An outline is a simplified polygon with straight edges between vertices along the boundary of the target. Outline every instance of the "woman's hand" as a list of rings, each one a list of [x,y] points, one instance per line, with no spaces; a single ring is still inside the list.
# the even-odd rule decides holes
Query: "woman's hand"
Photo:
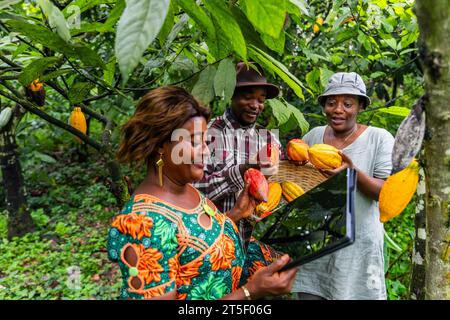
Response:
[[[235,205],[227,214],[235,223],[241,219],[250,217],[253,213],[255,209],[259,202],[249,194],[249,183],[244,182],[244,188],[237,199]]]
[[[285,254],[273,263],[256,271],[247,284],[245,285],[249,291],[252,299],[257,299],[267,295],[277,295],[289,293],[291,290],[298,268],[294,268],[281,272],[278,271],[290,261],[289,255]]]
[[[351,159],[340,150],[337,152],[341,155],[342,159],[342,165],[339,167],[335,169],[331,170],[323,169],[319,169],[319,171],[325,175],[325,176],[330,177],[338,173],[343,170],[347,169],[348,168],[354,168],[354,165]]]

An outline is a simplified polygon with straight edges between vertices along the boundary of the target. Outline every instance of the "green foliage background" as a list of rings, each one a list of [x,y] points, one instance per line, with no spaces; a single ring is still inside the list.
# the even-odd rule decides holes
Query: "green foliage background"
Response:
[[[216,1],[171,0],[164,20],[139,18],[139,13],[152,11],[138,6],[124,15],[126,4],[132,8],[136,1],[113,0],[75,1],[9,1],[0,4],[0,55],[20,66],[14,67],[0,60],[0,110],[16,103],[1,93],[11,93],[6,84],[18,90],[35,78],[46,82],[47,97],[45,106],[39,109],[54,118],[66,123],[74,105],[81,103],[114,122],[109,149],[115,150],[119,141],[120,127],[133,112],[136,103],[149,89],[168,84],[180,85],[196,94],[199,99],[211,106],[214,115],[220,115],[229,103],[234,85],[234,64],[240,60],[252,60],[263,64],[269,80],[282,86],[282,97],[267,104],[263,115],[258,121],[269,128],[279,128],[283,144],[292,137],[301,137],[309,128],[326,123],[316,99],[324,88],[330,75],[338,71],[356,71],[363,76],[374,104],[359,116],[358,122],[385,128],[394,135],[399,125],[415,101],[424,91],[417,49],[418,27],[413,10],[414,2],[406,0],[365,0],[311,1],[265,0]],[[118,271],[106,259],[105,242],[110,220],[119,209],[108,187],[110,183],[105,159],[97,150],[77,143],[71,133],[53,125],[36,115],[36,106],[28,110],[16,130],[29,204],[37,230],[21,238],[6,240],[7,215],[5,203],[0,203],[0,299],[115,299],[121,283]],[[413,200],[401,216],[384,225],[388,235],[397,245],[385,245],[387,283],[389,299],[407,299],[411,272],[411,254],[413,241],[415,204]],[[143,27],[154,30],[142,40],[135,31],[121,28],[120,19],[126,15],[134,19]],[[99,142],[106,127],[89,115],[89,138]],[[68,268],[77,265],[81,271],[81,290],[70,289]],[[124,167],[123,172],[137,185],[144,174]],[[80,25],[76,26],[76,18],[69,9],[72,4],[80,9]],[[320,15],[324,20],[317,33],[313,33],[313,26]],[[134,61],[124,60],[123,56],[134,56]],[[5,198],[4,190],[0,188],[0,197]]]

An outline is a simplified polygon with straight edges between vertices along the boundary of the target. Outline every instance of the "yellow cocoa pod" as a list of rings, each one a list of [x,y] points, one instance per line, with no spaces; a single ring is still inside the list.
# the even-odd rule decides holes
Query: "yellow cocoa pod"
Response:
[[[282,193],[288,202],[290,202],[305,193],[303,189],[297,184],[293,182],[289,181],[283,181],[281,185],[282,189]]]
[[[86,120],[84,115],[80,107],[75,107],[70,116],[69,120],[69,124],[73,127],[85,134],[86,134],[87,128]],[[78,138],[76,139],[80,142],[82,141]]]
[[[316,33],[320,31],[320,26],[323,25],[324,20],[323,19],[323,18],[319,16],[320,17],[317,17],[316,21],[313,27],[313,32]]]
[[[342,164],[342,156],[338,153],[338,149],[330,145],[326,144],[316,144],[309,148],[308,150],[310,161],[313,165],[319,169],[334,169],[340,167]]]
[[[316,24],[314,24],[313,28],[313,32],[316,33],[318,33],[320,30],[319,26]]]
[[[380,222],[386,222],[400,214],[405,208],[413,196],[418,186],[419,174],[419,167],[418,162],[414,159],[409,166],[393,175],[386,180],[380,192],[379,200],[380,218]]]
[[[286,147],[286,151],[287,155],[290,160],[299,161],[307,161],[309,160],[309,156],[308,152],[309,146],[303,140],[295,138],[296,139],[291,139],[288,143]]]
[[[317,16],[316,22],[317,24],[322,25],[323,25],[324,20],[323,19],[320,15],[318,18]]]
[[[282,191],[281,185],[277,182],[270,182],[269,185],[268,201],[260,203],[256,208],[256,211],[259,216],[261,216],[265,214],[270,212],[277,207],[281,199]]]

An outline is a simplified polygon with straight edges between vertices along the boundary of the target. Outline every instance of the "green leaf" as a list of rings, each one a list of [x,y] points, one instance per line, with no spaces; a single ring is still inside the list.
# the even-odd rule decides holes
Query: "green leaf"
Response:
[[[398,244],[396,243],[391,239],[386,231],[384,231],[384,233],[385,239],[388,245],[388,247],[393,249],[398,252],[402,252],[402,250]]]
[[[63,70],[58,70],[41,76],[40,79],[42,82],[46,82],[47,81],[58,77],[65,74],[69,73],[73,73],[73,70],[71,69],[61,69]]]
[[[263,50],[267,49],[265,45],[260,36],[246,16],[238,7],[232,6],[230,9],[241,30],[244,37],[247,43],[255,46]]]
[[[30,83],[36,79],[40,79],[41,77],[47,69],[55,65],[60,58],[54,57],[44,57],[46,58],[41,58],[32,62],[27,66],[23,69],[18,79],[20,83],[24,86],[28,86]]]
[[[238,24],[234,18],[230,11],[223,2],[219,1],[211,0],[202,0],[207,10],[210,12],[214,19],[215,23],[219,28],[223,36],[228,40],[231,45],[233,49],[239,57],[245,61],[247,61],[247,52],[246,43],[241,30]]]
[[[109,14],[107,19],[104,24],[109,30],[110,27],[113,28],[119,19],[123,12],[126,6],[125,0],[118,0],[114,7]]]
[[[214,87],[215,95],[222,97],[223,101],[226,103],[231,99],[235,88],[236,80],[236,71],[234,63],[231,59],[227,58],[227,59],[222,60],[219,64],[217,71],[214,78]]]
[[[170,0],[150,0],[146,1],[134,0],[128,0],[126,7],[120,18],[117,28],[115,47],[115,51],[117,59],[122,75],[124,84],[127,82],[130,74],[138,64],[144,52],[153,41],[159,32],[163,24],[170,4]]]
[[[299,8],[302,13],[308,16],[309,16],[309,14],[308,5],[306,0],[289,0],[289,2],[293,4]]]
[[[17,56],[25,51],[29,48],[28,44],[23,43],[19,45],[13,53],[12,56],[13,61],[14,59],[18,57]]]
[[[322,88],[326,88],[327,85],[329,80],[334,73],[333,71],[324,68],[320,68],[320,80]]]
[[[273,115],[277,121],[277,126],[281,126],[287,122],[288,121],[291,114],[291,111],[284,103],[277,99],[270,99],[265,101],[269,102],[268,103],[271,109]]]
[[[157,37],[161,46],[163,46],[164,43],[172,29],[175,23],[174,18],[174,12],[173,3],[171,2],[163,25],[161,28]]]
[[[278,38],[283,28],[286,16],[286,5],[285,0],[244,0],[242,4],[244,12],[253,25],[261,34],[265,34],[273,38]]]
[[[78,82],[72,86],[69,92],[69,99],[72,105],[78,104],[79,103],[83,101],[89,94],[94,85],[92,83],[88,82]]]
[[[271,71],[275,72],[278,76],[284,80],[300,99],[304,100],[304,96],[302,90],[303,84],[292,74],[289,71],[284,65],[266,53],[258,48],[250,44],[249,48],[249,52],[251,56],[255,61],[259,63],[264,67]]]
[[[194,86],[192,90],[192,94],[206,105],[210,103],[214,97],[214,79],[216,72],[215,66],[209,65],[200,73],[198,80]]]
[[[68,5],[64,8],[63,13],[66,18],[72,14],[71,8],[77,8],[78,13],[80,14],[100,4],[112,4],[116,3],[116,0],[76,0],[74,1],[73,1]]]
[[[388,39],[380,40],[381,42],[386,44],[391,48],[394,50],[397,50],[397,43],[395,39],[393,38]]]
[[[177,0],[178,5],[191,17],[202,31],[206,32],[207,35],[214,38],[216,37],[215,32],[214,24],[210,18],[205,12],[202,7],[198,6],[195,2],[195,0]]]
[[[88,23],[86,21],[82,21],[78,27],[74,22],[70,33],[75,34],[90,32],[96,32],[100,33],[111,32],[115,32],[115,25],[119,19],[125,8],[125,0],[118,0],[116,4],[113,9],[109,12],[107,20],[103,23],[96,22]]]
[[[345,31],[338,33],[337,37],[336,38],[336,44],[347,41],[348,40],[357,37],[358,33],[359,32],[355,29],[353,28],[351,29],[345,29]]]
[[[109,86],[113,86],[112,85],[114,78],[116,61],[115,57],[112,57],[110,61],[108,62],[104,71],[104,80]]]
[[[34,156],[44,162],[51,164],[53,164],[57,162],[54,158],[46,154],[39,152],[34,152]]]
[[[67,42],[69,41],[71,37],[68,24],[64,17],[63,13],[52,3],[48,0],[36,0],[39,5],[42,9],[44,13],[48,18],[49,24],[52,29],[56,29],[56,31],[63,40]]]
[[[285,46],[285,33],[281,32],[279,37],[276,39],[272,37],[265,34],[261,34],[261,38],[263,41],[267,46],[267,47],[281,55],[283,54]]]
[[[12,5],[16,4],[23,1],[19,0],[2,0],[2,3],[0,5],[0,10],[7,8]]]
[[[189,20],[189,19],[188,15],[184,14],[182,14],[178,21],[173,27],[168,35],[164,45],[163,50],[167,51],[171,44],[178,34],[187,24]]]
[[[411,110],[407,108],[403,107],[393,106],[392,107],[388,107],[379,109],[376,111],[380,112],[395,115],[403,117],[405,117],[409,114]]]
[[[309,130],[310,125],[309,124],[306,120],[303,114],[299,109],[292,105],[286,102],[285,102],[291,111],[292,112],[291,117],[293,116],[301,130],[302,134],[302,135],[306,134]]]
[[[321,92],[320,79],[320,71],[318,68],[314,68],[313,70],[308,73],[307,73],[305,78],[306,82],[311,89],[312,91],[317,93]]]
[[[96,52],[81,44],[77,44],[71,45],[67,43],[55,33],[42,26],[15,20],[9,20],[4,22],[13,29],[27,36],[33,42],[37,42],[48,48],[66,55],[69,57],[78,59],[88,66],[98,66],[104,68],[103,62]]]

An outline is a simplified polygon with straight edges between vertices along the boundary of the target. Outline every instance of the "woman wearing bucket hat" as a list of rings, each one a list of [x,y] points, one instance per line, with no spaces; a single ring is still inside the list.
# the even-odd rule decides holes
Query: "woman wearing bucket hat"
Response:
[[[378,197],[385,179],[389,176],[391,169],[391,156],[394,139],[392,135],[386,130],[357,123],[357,116],[360,111],[368,106],[372,102],[366,93],[366,87],[361,77],[356,73],[339,72],[334,74],[329,81],[325,91],[318,99],[327,118],[327,125],[314,128],[304,136],[303,140],[311,146],[315,144],[326,143],[340,149],[343,160],[342,166],[334,170],[324,170],[325,175],[331,175],[350,166],[358,171],[357,194],[355,198],[356,226],[356,239],[354,244],[337,252],[307,264],[300,268],[292,292],[298,292],[299,299],[386,299],[386,292],[384,274],[384,258],[383,253],[384,229],[379,220]]]

